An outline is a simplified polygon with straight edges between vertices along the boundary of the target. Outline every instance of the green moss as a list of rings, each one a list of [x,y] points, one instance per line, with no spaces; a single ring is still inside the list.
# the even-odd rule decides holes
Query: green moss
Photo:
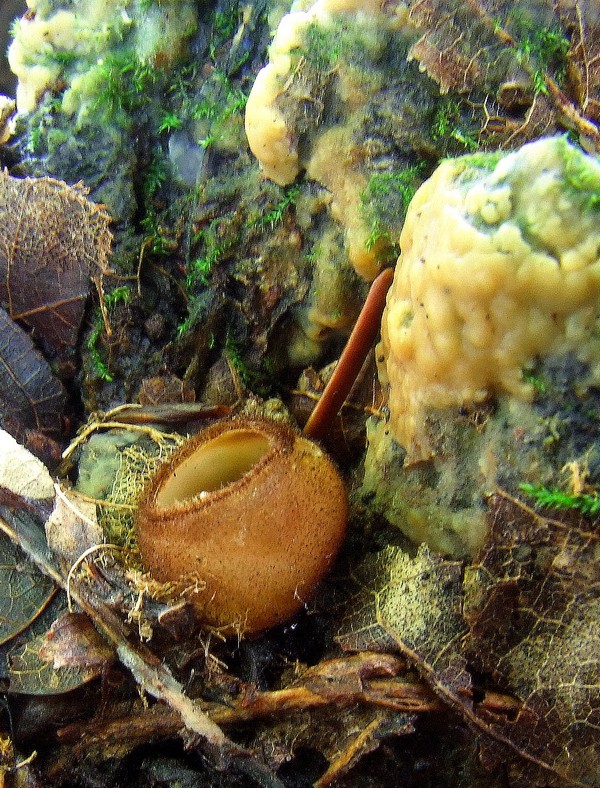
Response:
[[[546,26],[541,24],[532,16],[526,13],[521,9],[517,9],[510,14],[508,22],[510,31],[516,42],[517,60],[530,69],[533,81],[534,90],[539,93],[547,94],[546,75],[551,75],[560,86],[564,80],[567,72],[570,43],[561,27],[557,24]]]
[[[104,300],[106,306],[109,310],[122,303],[125,304],[130,303],[132,295],[131,287],[124,285],[115,288],[104,296]]]
[[[159,122],[158,129],[158,133],[169,132],[182,128],[183,125],[183,121],[176,113],[167,111],[162,116]]]
[[[408,206],[414,195],[416,190],[423,180],[426,165],[422,162],[399,171],[374,173],[360,197],[362,214],[370,229],[365,246],[370,250],[378,244],[381,248],[381,255],[386,259],[394,259],[398,254],[396,240],[405,217]]]
[[[86,346],[91,363],[93,371],[96,377],[105,382],[112,382],[113,378],[108,369],[108,367],[100,352],[99,345],[101,337],[104,331],[104,322],[101,314],[99,314],[96,319],[86,342]]]
[[[170,244],[166,232],[155,211],[148,209],[146,216],[142,219],[140,223],[144,233],[143,245],[149,248],[152,253],[160,256],[169,254],[170,250]]]
[[[471,154],[466,154],[454,160],[456,176],[457,180],[464,184],[468,184],[478,180],[482,177],[482,171],[487,172],[492,172],[496,167],[498,163],[507,153],[503,151],[481,151]]]
[[[600,210],[600,164],[598,159],[592,157],[585,153],[577,146],[570,143],[566,137],[562,137],[557,147],[563,163],[565,181],[568,186],[583,202],[584,208],[588,210]]]
[[[247,96],[241,89],[232,87],[226,76],[214,76],[224,88],[224,98],[215,99],[209,98],[204,98],[194,103],[190,109],[190,118],[197,120],[205,119],[213,121],[225,120],[235,114],[243,112],[247,102]]]
[[[300,193],[300,188],[297,186],[291,186],[286,188],[284,195],[280,201],[271,209],[266,213],[254,220],[252,224],[253,226],[274,228],[276,224],[281,222],[287,210],[295,204]]]
[[[506,154],[502,151],[482,151],[474,154],[467,155],[462,158],[466,165],[472,168],[493,171],[499,162]]]
[[[477,149],[479,144],[474,132],[467,129],[463,121],[460,104],[455,98],[446,98],[441,100],[436,112],[431,129],[431,135],[434,142],[444,143],[444,148],[453,148],[452,143],[457,143],[466,151],[472,151]]]
[[[399,172],[391,172],[376,173],[372,175],[366,188],[361,196],[361,200],[372,205],[379,203],[379,210],[383,210],[383,205],[391,200],[398,201],[405,212],[422,178],[425,167],[424,162],[407,167]]]
[[[205,286],[209,286],[209,279],[214,267],[218,262],[226,248],[212,247],[204,256],[196,257],[188,263],[188,272],[186,278],[186,286],[188,290],[193,289],[199,283]]]
[[[587,516],[596,517],[600,514],[600,497],[597,492],[575,495],[567,493],[555,487],[546,487],[542,485],[535,485],[522,483],[520,486],[521,491],[534,500],[536,506],[542,508],[546,508],[566,510],[575,510]]]
[[[217,140],[216,135],[212,134],[208,134],[208,135],[197,140],[198,145],[206,150],[207,149],[212,147],[216,144]]]
[[[231,133],[242,135],[243,125],[241,121],[248,97],[241,89],[234,87],[229,78],[220,69],[215,69],[209,78],[202,83],[201,95],[198,95],[198,75],[194,66],[177,75],[166,92],[168,106],[164,111],[158,125],[159,133],[172,131],[181,128],[187,128],[195,135],[195,143],[206,149],[222,146],[231,148]],[[229,122],[235,116],[239,116],[239,124]]]
[[[332,28],[329,28],[318,22],[313,22],[308,27],[304,36],[303,46],[299,49],[299,54],[318,71],[327,71],[335,67],[340,57],[341,44]]]
[[[24,151],[34,156],[50,151],[54,151],[60,144],[64,143],[68,135],[55,127],[56,117],[61,108],[61,99],[47,95],[30,119],[28,126],[28,136]]]
[[[106,114],[116,120],[124,119],[134,111],[149,103],[150,99],[148,92],[157,79],[156,71],[150,64],[139,61],[133,49],[128,47],[108,53],[96,67],[94,76],[99,88],[93,104],[95,110]]]
[[[156,149],[152,154],[150,162],[145,171],[142,188],[143,199],[146,204],[154,197],[167,178],[168,174],[166,161],[161,149]]]
[[[106,382],[112,382],[113,378],[110,372],[107,364],[102,355],[100,348],[100,342],[105,330],[105,325],[102,312],[99,309],[86,342],[86,347],[91,363],[93,371],[97,378]],[[125,304],[130,303],[132,296],[132,292],[129,286],[124,285],[115,288],[104,295],[104,303],[108,312],[112,310],[119,304]]]
[[[522,372],[522,376],[523,380],[532,386],[536,393],[541,395],[547,392],[547,382],[537,375],[531,370],[525,368]]]
[[[216,60],[218,56],[218,50],[225,46],[233,36],[238,28],[240,15],[238,2],[231,2],[226,10],[219,11],[215,11],[212,19],[211,34],[209,46],[209,53],[212,60]]]
[[[78,53],[70,50],[63,50],[51,48],[44,52],[40,59],[40,64],[45,65],[58,65],[62,68],[66,67],[76,62],[80,57]]]
[[[263,361],[264,365],[262,370],[253,369],[247,363],[243,355],[242,344],[235,339],[228,333],[226,337],[225,346],[225,355],[230,365],[237,373],[243,385],[255,393],[261,396],[268,396],[270,391],[269,379],[272,372],[272,367],[268,360]]]
[[[210,278],[216,265],[223,260],[236,241],[235,234],[229,216],[225,215],[212,220],[208,226],[197,233],[192,240],[191,248],[193,253],[187,265],[187,272],[185,284],[187,291],[192,295],[199,285],[204,288],[210,284]],[[178,332],[183,334],[183,329]]]
[[[31,126],[26,144],[25,145],[25,151],[30,154],[35,155],[39,153],[42,147],[43,128],[41,123],[37,125]]]
[[[309,24],[304,32],[302,45],[292,52],[298,55],[316,71],[325,74],[337,68],[340,63],[360,70],[367,69],[375,62],[383,58],[388,37],[383,33],[374,20],[366,16],[359,19],[352,15],[339,14],[333,22],[315,21]]]
[[[46,144],[49,152],[52,153],[59,147],[64,144],[69,140],[70,136],[65,130],[55,128],[51,128],[47,130],[46,139]]]

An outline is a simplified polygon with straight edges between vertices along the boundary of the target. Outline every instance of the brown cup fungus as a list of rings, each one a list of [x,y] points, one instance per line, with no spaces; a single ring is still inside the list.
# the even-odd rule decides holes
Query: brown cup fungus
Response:
[[[335,466],[317,445],[281,423],[266,420],[239,418],[216,423],[191,439],[158,471],[143,494],[136,520],[138,542],[144,566],[159,582],[170,582],[195,605],[201,622],[233,632],[257,632],[287,620],[310,598],[319,582],[330,567],[344,536],[348,509],[345,488]]]

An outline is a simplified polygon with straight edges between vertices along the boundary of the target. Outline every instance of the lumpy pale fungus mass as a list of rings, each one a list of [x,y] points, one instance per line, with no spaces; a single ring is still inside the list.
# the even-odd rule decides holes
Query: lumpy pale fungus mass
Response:
[[[407,25],[407,11],[403,4],[382,8],[380,0],[318,0],[313,3],[294,3],[291,12],[281,19],[269,50],[269,62],[257,75],[246,106],[245,127],[250,148],[258,160],[265,176],[282,186],[292,183],[301,171],[305,169],[307,178],[321,184],[329,194],[331,216],[344,230],[348,259],[359,275],[370,280],[380,271],[377,249],[368,244],[369,229],[361,212],[360,196],[369,181],[359,165],[364,156],[358,143],[361,110],[389,79],[383,67],[382,51],[392,42],[399,48],[403,45],[400,38]]]
[[[600,309],[600,163],[569,144],[559,136],[536,141],[509,155],[477,154],[443,162],[428,181],[420,187],[410,205],[400,241],[401,252],[382,324],[380,377],[388,389],[391,430],[398,443],[406,449],[408,463],[426,459],[434,452],[424,428],[427,410],[478,404],[495,395],[507,394],[518,399],[530,399],[534,387],[524,376],[524,367],[539,355],[573,353],[594,368],[600,357],[596,326]]]
[[[600,373],[598,322],[600,308],[600,163],[561,137],[543,138],[511,153],[479,153],[443,162],[412,199],[400,239],[401,250],[382,322],[382,339],[377,351],[380,378],[387,396],[388,419],[370,421],[363,491],[388,519],[413,540],[457,556],[473,555],[482,545],[487,534],[486,497],[500,487],[518,496],[522,482],[561,484],[561,468],[576,460],[582,467],[595,466],[597,451],[593,414]]]
[[[158,4],[136,3],[132,0],[87,0],[66,4],[68,8],[55,10],[49,0],[26,0],[29,12],[15,23],[13,40],[7,53],[11,69],[18,79],[16,102],[20,115],[33,112],[45,93],[62,90],[61,107],[67,115],[75,117],[77,126],[97,110],[98,96],[105,89],[108,76],[107,60],[128,56],[132,47],[139,62],[154,68],[166,68],[174,62],[181,50],[188,31],[197,25],[197,16],[194,4],[188,0],[165,0]]]
[[[147,488],[137,513],[137,537],[144,567],[160,582],[171,583],[195,605],[200,622],[237,634],[260,631],[289,619],[312,597],[318,584],[330,567],[343,540],[347,517],[347,500],[344,485],[334,465],[317,445],[285,425],[264,419],[240,418],[215,424],[191,439],[160,469]]]

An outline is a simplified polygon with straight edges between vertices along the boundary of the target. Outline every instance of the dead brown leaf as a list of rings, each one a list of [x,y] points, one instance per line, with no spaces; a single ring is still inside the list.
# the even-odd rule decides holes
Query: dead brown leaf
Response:
[[[441,699],[452,708],[480,735],[484,763],[493,769],[500,764],[510,773],[513,786],[592,785],[600,770],[597,727],[600,716],[600,655],[596,623],[600,614],[600,572],[597,561],[600,535],[584,524],[577,527],[541,517],[518,501],[498,494],[490,501],[491,527],[488,540],[477,561],[462,574],[461,566],[421,547],[414,558],[394,546],[366,558],[355,574],[361,588],[343,623],[339,640],[344,649],[398,649],[411,661]]]
[[[4,309],[0,309],[0,423],[6,426],[11,433],[17,437],[22,437],[25,430],[33,429],[46,434],[59,432],[62,428],[62,417],[66,398],[66,394],[61,383],[53,374],[48,363],[36,348],[27,333],[11,319]]]
[[[81,184],[70,187],[66,183],[49,178],[15,178],[2,171],[0,179],[0,300],[12,319],[21,321],[32,330],[35,341],[46,351],[60,357],[68,357],[75,349],[86,299],[90,290],[91,276],[106,270],[112,235],[108,231],[109,216],[102,207],[87,200],[87,189]]]
[[[41,660],[51,663],[54,669],[65,668],[83,668],[87,669],[103,667],[115,659],[115,653],[100,636],[88,617],[82,613],[66,613],[55,621],[43,639],[38,652]]]
[[[471,629],[464,642],[463,651],[471,666],[498,686],[516,695],[524,705],[516,717],[477,709],[477,714],[494,732],[535,759],[548,764],[562,780],[591,785],[600,772],[600,750],[597,733],[600,716],[600,652],[596,624],[600,616],[600,569],[597,558],[600,542],[599,530],[583,520],[577,525],[544,518],[515,499],[497,493],[491,500],[491,533],[487,544],[465,578],[465,617]]]

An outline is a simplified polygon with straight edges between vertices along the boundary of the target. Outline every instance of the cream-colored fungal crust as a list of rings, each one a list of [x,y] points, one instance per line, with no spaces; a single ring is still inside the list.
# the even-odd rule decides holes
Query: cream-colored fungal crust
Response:
[[[38,100],[45,91],[57,89],[62,67],[61,62],[52,59],[52,54],[59,48],[64,51],[72,51],[70,43],[75,41],[75,14],[62,10],[45,19],[34,16],[30,18],[24,18],[17,23],[15,30],[15,37],[8,51],[8,59],[11,70],[18,78],[16,97],[18,112],[27,113],[34,111]]]
[[[318,0],[307,10],[293,10],[306,4],[294,3],[291,12],[283,17],[278,27],[269,50],[269,63],[258,74],[248,99],[245,119],[246,133],[251,150],[259,161],[265,176],[282,186],[293,182],[300,170],[295,129],[288,127],[284,113],[277,107],[276,100],[285,90],[286,82],[292,72],[292,58],[290,53],[301,46],[306,29],[315,21],[329,22],[333,13],[364,11],[379,12],[381,3],[377,0]]]
[[[32,113],[45,92],[63,89],[62,110],[81,120],[92,107],[105,79],[104,59],[125,47],[134,51],[137,62],[168,67],[179,54],[184,40],[197,21],[194,3],[190,0],[163,0],[159,3],[142,7],[133,0],[80,0],[76,3],[65,3],[66,8],[60,9],[42,0],[28,0],[29,13],[15,23],[14,39],[8,50],[9,66],[18,79],[16,96],[18,113]]]
[[[473,404],[501,392],[522,399],[531,397],[532,388],[522,375],[527,365],[542,354],[572,351],[597,368],[599,358],[597,321],[600,315],[600,163],[557,137],[539,140],[501,158],[481,153],[443,162],[412,200],[400,240],[401,252],[382,324],[380,377],[389,387],[390,424],[394,437],[407,450],[407,462],[422,460],[431,455],[424,428],[426,409]]]
[[[307,177],[323,185],[331,193],[330,210],[332,218],[345,228],[345,247],[349,262],[360,275],[368,280],[372,280],[380,270],[380,262],[374,249],[370,248],[367,242],[369,231],[361,211],[359,196],[367,186],[367,179],[357,168],[352,156],[352,143],[349,144],[347,128],[335,126],[321,133],[314,141],[311,158],[307,161],[306,171]]]
[[[14,133],[16,106],[16,102],[11,98],[0,94],[0,145],[6,143]]]
[[[322,89],[306,80],[303,93],[291,88],[302,67],[301,51],[305,45],[309,28],[315,25],[329,35],[335,30],[336,16],[352,23],[376,50],[379,33],[384,30],[400,30],[405,23],[405,18],[396,7],[382,11],[380,0],[317,0],[306,10],[307,3],[297,2],[292,7],[292,11],[281,19],[269,51],[269,62],[258,74],[248,99],[245,118],[246,135],[251,149],[258,160],[265,176],[282,186],[292,183],[303,168],[307,170],[307,176],[324,186],[332,194],[331,215],[345,227],[348,256],[356,271],[367,279],[373,279],[380,267],[374,250],[365,248],[369,232],[360,213],[359,195],[367,183],[359,171],[353,154],[352,125],[341,120],[336,126],[305,133],[305,157],[301,160],[298,147],[301,130],[299,126],[307,121],[301,105],[315,106],[322,101]],[[369,90],[361,79],[345,65],[342,57],[335,67],[337,98],[347,116],[364,104],[379,85],[375,66],[371,65]],[[320,79],[326,79],[328,75],[321,72]]]

